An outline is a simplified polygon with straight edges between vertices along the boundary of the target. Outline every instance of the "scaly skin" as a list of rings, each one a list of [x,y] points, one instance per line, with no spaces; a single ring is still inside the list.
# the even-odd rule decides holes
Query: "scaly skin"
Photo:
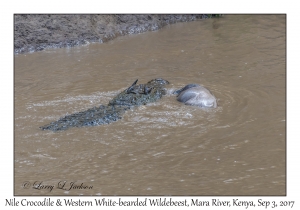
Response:
[[[51,130],[53,131],[66,130],[71,127],[95,126],[104,124],[108,124],[115,121],[119,120],[126,110],[131,108],[135,106],[145,105],[156,101],[162,97],[165,93],[164,86],[170,82],[162,79],[154,79],[145,84],[141,84],[137,85],[137,80],[128,88],[123,91],[111,100],[107,106],[101,105],[99,107],[95,107],[82,112],[75,113],[64,117],[47,125],[39,127],[43,130]]]

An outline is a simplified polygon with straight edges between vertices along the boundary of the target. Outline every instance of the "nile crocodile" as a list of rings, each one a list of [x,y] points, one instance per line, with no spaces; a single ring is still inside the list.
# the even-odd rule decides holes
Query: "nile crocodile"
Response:
[[[145,84],[141,84],[137,85],[137,80],[128,88],[120,93],[110,101],[109,101],[108,105],[101,105],[97,107],[92,108],[85,111],[79,112],[63,117],[58,120],[46,125],[39,127],[43,130],[51,130],[53,131],[66,130],[71,127],[95,126],[104,124],[108,124],[115,121],[119,120],[125,111],[131,108],[136,106],[145,105],[156,101],[166,94],[165,85],[170,83],[168,81],[160,78],[154,79]]]

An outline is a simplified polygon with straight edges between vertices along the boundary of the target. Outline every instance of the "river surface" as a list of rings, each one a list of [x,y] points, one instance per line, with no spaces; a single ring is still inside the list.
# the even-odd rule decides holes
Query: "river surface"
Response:
[[[79,47],[49,50],[28,54],[15,55],[14,92],[14,195],[286,195],[286,15],[227,15],[218,19],[209,19],[186,23],[180,23],[168,26],[158,31],[120,37],[104,44],[95,43]],[[168,80],[167,95],[157,102],[132,109],[126,112],[121,120],[102,126],[74,128],[61,132],[43,131],[38,128],[71,113],[83,111],[101,104],[105,105],[118,93],[128,87],[138,78],[141,84],[160,77]],[[203,109],[179,103],[171,92],[191,83],[201,84],[211,90],[218,100],[218,107],[214,109]]]

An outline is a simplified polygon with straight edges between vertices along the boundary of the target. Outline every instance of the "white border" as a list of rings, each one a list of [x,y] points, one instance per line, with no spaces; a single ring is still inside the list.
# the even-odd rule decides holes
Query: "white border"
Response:
[[[295,1],[291,2],[285,1],[263,1],[259,0],[245,1],[226,1],[222,0],[204,1],[160,1],[156,0],[150,1],[102,1],[90,1],[64,0],[40,1],[36,0],[30,1],[19,0],[17,1],[6,1],[1,3],[1,14],[0,18],[2,27],[1,30],[1,75],[1,108],[4,119],[0,120],[2,133],[1,146],[1,173],[0,206],[5,205],[5,199],[13,198],[13,128],[13,32],[13,14],[18,13],[106,13],[207,13],[219,13],[223,14],[230,13],[247,14],[260,13],[265,14],[276,13],[287,14],[287,103],[287,190],[287,197],[261,197],[267,200],[296,200],[294,208],[300,205],[299,196],[296,196],[299,189],[299,163],[298,159],[299,149],[299,140],[297,136],[299,113],[299,103],[298,96],[300,96],[299,79],[299,47],[299,16]],[[252,200],[256,200],[260,197],[238,197],[239,199]],[[216,197],[225,200],[232,200],[233,197]],[[211,197],[199,197],[203,200],[211,200]],[[92,198],[83,197],[84,200],[91,200]],[[18,200],[22,197],[16,197]],[[41,200],[40,196],[37,200]]]

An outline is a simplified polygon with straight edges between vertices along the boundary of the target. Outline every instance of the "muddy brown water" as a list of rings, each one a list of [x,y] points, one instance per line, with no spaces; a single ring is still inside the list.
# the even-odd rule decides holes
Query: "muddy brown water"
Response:
[[[14,111],[14,191],[15,195],[286,195],[286,189],[286,91],[286,43],[286,24],[284,15],[227,15],[222,18],[170,25],[159,31],[121,37],[104,44],[90,44],[86,46],[64,49],[59,49],[15,56]],[[111,98],[138,79],[141,84],[159,76],[171,82],[167,89],[168,94],[159,101],[127,111],[122,120],[106,125],[92,127],[74,128],[61,132],[43,131],[38,128],[65,115],[108,103]],[[189,83],[201,84],[211,90],[218,100],[218,107],[214,109],[204,109],[184,105],[176,101],[173,91]],[[74,181],[73,189],[69,189]]]

